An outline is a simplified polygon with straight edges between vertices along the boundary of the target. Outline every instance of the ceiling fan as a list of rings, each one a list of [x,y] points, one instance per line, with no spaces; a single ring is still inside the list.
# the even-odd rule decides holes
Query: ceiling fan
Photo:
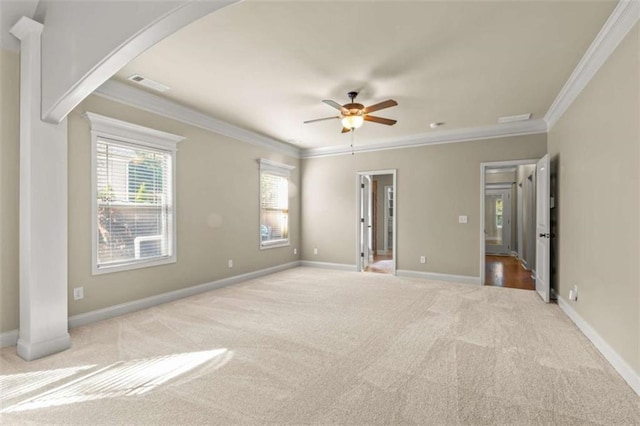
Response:
[[[329,117],[304,121],[305,124],[321,121],[335,119],[341,119],[343,127],[342,133],[346,133],[360,127],[364,121],[368,121],[388,125],[393,125],[398,121],[394,120],[370,115],[369,113],[398,105],[396,101],[391,99],[366,107],[359,103],[355,103],[355,99],[359,92],[352,91],[347,94],[351,101],[343,106],[332,100],[323,100],[324,103],[340,111],[340,115]]]

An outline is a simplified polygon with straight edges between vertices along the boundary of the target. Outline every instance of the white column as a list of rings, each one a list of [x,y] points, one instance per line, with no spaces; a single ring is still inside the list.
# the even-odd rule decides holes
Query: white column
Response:
[[[56,125],[43,122],[41,116],[41,35],[44,25],[23,16],[11,30],[12,34],[21,41],[20,76],[20,222],[19,229],[20,250],[20,322],[17,352],[23,359],[32,360],[70,348],[70,337],[68,333],[67,287],[67,124],[66,119]]]

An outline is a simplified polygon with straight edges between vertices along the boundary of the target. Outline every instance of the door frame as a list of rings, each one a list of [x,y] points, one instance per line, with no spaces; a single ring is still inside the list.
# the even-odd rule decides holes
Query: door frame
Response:
[[[391,189],[393,194],[393,185],[383,185],[383,193],[384,197],[383,204],[383,232],[384,252],[388,254],[389,248],[389,240],[388,235],[389,229],[389,200],[387,196],[388,189]],[[395,194],[393,199],[395,202]],[[391,215],[392,221],[393,219],[393,215]],[[396,234],[392,232],[392,236]],[[392,250],[393,252],[393,245]]]
[[[480,253],[479,262],[480,282],[481,286],[485,284],[485,213],[485,202],[486,170],[490,168],[515,166],[537,164],[539,159],[527,159],[523,160],[509,160],[505,161],[483,162],[480,165],[480,212],[479,217],[480,227],[479,231],[480,239]]]
[[[361,178],[364,176],[387,175],[393,175],[394,206],[393,225],[392,251],[393,269],[392,275],[396,275],[397,267],[397,169],[383,169],[379,170],[362,171],[356,172],[355,180],[356,206],[356,215],[355,219],[356,231],[355,252],[356,256],[356,271],[363,272],[360,259],[361,247],[360,249],[361,236],[360,215],[362,203],[360,187]]]

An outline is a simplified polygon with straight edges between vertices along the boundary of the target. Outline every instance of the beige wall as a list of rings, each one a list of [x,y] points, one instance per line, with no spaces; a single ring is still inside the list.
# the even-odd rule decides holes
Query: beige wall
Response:
[[[546,153],[546,134],[429,146],[340,156],[306,159],[302,161],[303,258],[307,260],[355,265],[356,257],[356,171],[397,169],[397,247],[398,269],[479,277],[480,266],[480,238],[479,234],[480,194],[480,162],[540,158]],[[458,215],[469,215],[469,224],[458,224]],[[427,264],[419,264],[421,254],[427,257]],[[313,254],[313,247],[318,247],[318,255]]]
[[[19,54],[3,49],[0,52],[0,332],[17,329],[19,317],[18,312],[18,281],[19,277],[18,262],[18,211],[19,137]]]
[[[69,115],[69,288],[84,286],[85,299],[79,301],[69,300],[69,314],[74,315],[154,295],[290,262],[300,258],[292,252],[300,243],[300,213],[299,196],[300,174],[299,160],[283,156],[255,146],[99,98],[94,96],[85,101]],[[88,120],[81,115],[87,111],[184,136],[185,140],[178,145],[177,162],[177,263],[173,264],[95,276],[91,276],[91,164],[90,157],[91,143]],[[259,250],[259,158],[266,158],[297,166],[292,173],[290,192],[290,247]],[[234,269],[227,269],[227,259],[234,259]]]
[[[557,249],[558,265],[556,281],[560,296],[568,301],[569,288],[578,285],[578,302],[568,302],[622,357],[636,372],[640,372],[640,274],[639,267],[640,177],[639,168],[640,122],[640,30],[637,24],[611,56],[549,134],[549,150],[557,169],[557,213],[558,227]]]

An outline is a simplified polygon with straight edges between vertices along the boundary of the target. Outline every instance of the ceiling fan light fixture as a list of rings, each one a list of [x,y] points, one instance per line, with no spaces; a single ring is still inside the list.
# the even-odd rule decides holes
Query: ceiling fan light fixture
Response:
[[[356,129],[362,126],[362,125],[364,121],[364,117],[361,115],[347,115],[342,118],[342,124],[344,128],[351,129]]]

